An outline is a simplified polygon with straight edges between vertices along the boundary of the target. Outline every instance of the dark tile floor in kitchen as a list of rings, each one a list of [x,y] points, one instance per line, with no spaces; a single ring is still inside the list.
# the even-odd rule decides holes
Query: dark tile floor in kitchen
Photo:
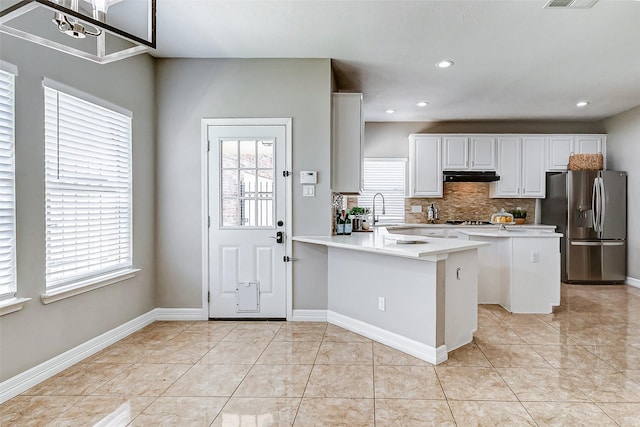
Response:
[[[562,285],[562,305],[549,315],[512,315],[498,306],[479,306],[479,326],[474,342],[451,353],[448,361],[436,367],[335,326],[323,323],[191,322],[156,322],[1,405],[0,425],[103,426],[258,426],[283,425],[312,426],[531,425],[640,425],[640,289],[624,286],[588,286]]]

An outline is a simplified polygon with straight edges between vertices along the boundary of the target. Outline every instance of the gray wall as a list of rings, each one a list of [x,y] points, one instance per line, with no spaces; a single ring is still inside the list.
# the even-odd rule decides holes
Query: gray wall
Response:
[[[11,377],[128,321],[154,308],[154,161],[154,82],[153,59],[145,55],[102,66],[4,35],[0,35],[1,59],[19,66],[16,82],[16,156],[17,258],[18,296],[32,298],[21,311],[0,317],[0,382]],[[41,304],[40,295],[45,291],[44,162],[44,136],[43,77],[47,77],[121,106],[133,112],[133,232],[134,266],[141,269],[135,278],[83,294],[46,305]]]
[[[613,170],[622,170],[628,172],[627,203],[628,246],[627,259],[627,276],[640,280],[640,266],[637,261],[640,260],[640,214],[640,173],[639,165],[640,157],[640,106],[609,118],[604,123],[608,134],[607,143],[607,168]]]
[[[462,122],[366,122],[365,129],[364,156],[377,158],[386,157],[408,157],[409,152],[408,135],[414,133],[605,133],[605,128],[601,123],[587,122],[535,121],[465,121]]]
[[[201,118],[291,117],[293,125],[293,235],[327,234],[330,229],[330,179],[331,80],[330,59],[272,60],[161,59],[157,61],[158,138],[157,153],[157,244],[157,290],[156,307],[200,308],[202,304],[202,241],[204,232],[201,228]],[[294,309],[327,308],[326,271],[321,267],[327,263],[316,251],[303,245],[295,245],[293,255],[301,260],[294,264]],[[298,174],[299,170],[317,170],[319,175],[315,198],[302,198]]]

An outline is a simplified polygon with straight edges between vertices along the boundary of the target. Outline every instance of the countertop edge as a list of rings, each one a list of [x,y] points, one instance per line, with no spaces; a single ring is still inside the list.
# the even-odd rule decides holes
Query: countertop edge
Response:
[[[339,236],[295,236],[291,239],[296,242],[315,244],[336,248],[365,252],[415,259],[426,259],[430,257],[474,249],[491,244],[489,242],[471,241],[468,240],[455,242],[454,246],[440,248],[426,245],[441,240],[449,244],[454,243],[451,239],[425,238],[426,244],[400,245],[392,243],[387,244],[383,247],[375,246],[365,246],[360,242],[343,242],[331,240]],[[405,236],[411,238],[416,236]]]

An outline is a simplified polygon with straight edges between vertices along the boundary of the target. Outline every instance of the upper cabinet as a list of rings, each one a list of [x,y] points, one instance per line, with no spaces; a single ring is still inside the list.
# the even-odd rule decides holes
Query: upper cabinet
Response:
[[[491,171],[496,170],[496,137],[492,136],[472,136],[470,143],[470,148],[471,160],[470,169],[474,170]]]
[[[332,152],[331,185],[332,191],[345,194],[359,194],[363,188],[363,148],[364,126],[362,103],[363,97],[361,93],[334,93],[332,97]]]
[[[496,198],[545,198],[545,136],[523,136],[515,135],[498,137],[497,144],[498,161],[497,170],[500,180],[491,184],[490,191],[490,196]]]
[[[606,135],[549,135],[548,144],[546,168],[547,171],[567,171],[569,157],[571,153],[582,154],[597,153],[601,153],[605,154]]]
[[[465,136],[445,136],[443,139],[443,170],[463,170],[468,168],[469,146],[469,138]]]
[[[410,146],[410,186],[407,193],[410,197],[443,197],[442,170],[496,171],[501,179],[490,184],[490,196],[496,198],[545,198],[546,171],[566,171],[570,153],[606,153],[606,135],[493,134],[414,134],[409,136]]]
[[[475,136],[462,136],[453,135],[449,136],[443,136],[443,170],[475,170],[490,171],[495,170],[496,146],[496,138],[492,136],[479,135]]]
[[[442,138],[437,136],[423,135],[409,135],[410,148],[409,163],[409,197],[442,197],[443,193],[442,162],[441,145],[442,147]]]
[[[574,153],[586,154],[603,153],[603,144],[605,137],[601,135],[577,135],[574,140]]]

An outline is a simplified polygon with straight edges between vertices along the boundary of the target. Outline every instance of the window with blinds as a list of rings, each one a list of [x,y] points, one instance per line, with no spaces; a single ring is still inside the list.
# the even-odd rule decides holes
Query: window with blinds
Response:
[[[0,300],[16,297],[16,247],[15,224],[15,158],[14,154],[15,122],[15,74],[0,70]]]
[[[131,117],[50,87],[45,85],[45,154],[46,226],[46,286],[48,290],[77,284],[131,268],[132,263],[131,201]]]
[[[404,206],[406,175],[406,159],[402,158],[385,159],[371,158],[365,158],[363,170],[364,186],[362,194],[358,198],[358,206],[372,209],[373,205],[373,198],[376,193],[382,193],[384,198],[385,210],[385,214],[382,214],[382,199],[379,195],[376,199],[376,215],[379,219],[380,223],[400,223],[404,222]]]

